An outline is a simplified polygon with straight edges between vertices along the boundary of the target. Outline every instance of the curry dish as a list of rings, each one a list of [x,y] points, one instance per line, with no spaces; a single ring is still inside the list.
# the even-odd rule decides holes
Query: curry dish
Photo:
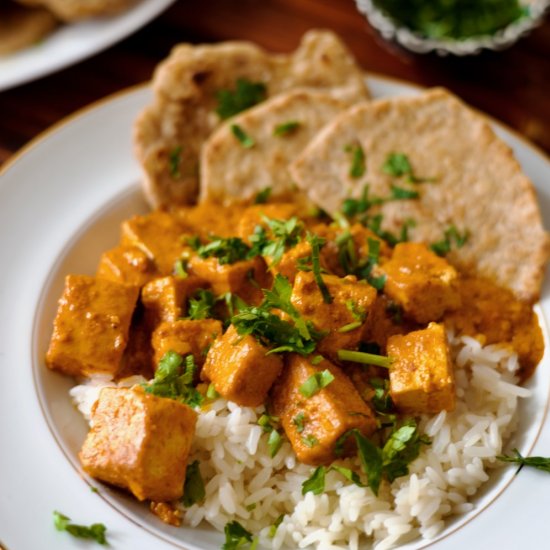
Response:
[[[106,374],[115,379],[141,374],[149,381],[130,388],[104,388],[92,410],[92,426],[79,456],[84,470],[95,478],[128,490],[140,500],[151,500],[151,509],[167,522],[177,524],[181,518],[172,503],[185,496],[186,469],[198,411],[207,410],[212,399],[220,396],[243,407],[266,407],[268,422],[280,422],[279,437],[287,438],[299,462],[324,467],[363,448],[367,441],[382,446],[404,426],[415,426],[416,416],[454,410],[456,397],[454,367],[447,340],[447,332],[470,335],[482,343],[498,343],[517,351],[523,380],[530,376],[543,354],[543,337],[532,305],[517,300],[511,292],[481,278],[462,275],[445,258],[445,249],[436,243],[407,242],[406,231],[397,237],[364,227],[349,202],[339,215],[331,216],[302,202],[268,202],[267,193],[257,197],[257,204],[237,204],[226,208],[209,202],[139,215],[122,222],[120,245],[102,254],[95,276],[67,275],[47,356],[47,367],[77,378]],[[408,462],[418,456],[418,447],[429,443],[415,430]],[[406,467],[387,475],[389,479],[408,473]],[[369,476],[369,487],[379,489]]]

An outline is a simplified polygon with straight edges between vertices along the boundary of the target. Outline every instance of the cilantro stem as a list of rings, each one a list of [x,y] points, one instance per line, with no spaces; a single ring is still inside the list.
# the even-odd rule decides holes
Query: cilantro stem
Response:
[[[363,364],[379,366],[385,368],[390,368],[393,361],[392,357],[363,352],[348,350],[338,350],[337,354],[339,359],[343,361],[350,361]]]

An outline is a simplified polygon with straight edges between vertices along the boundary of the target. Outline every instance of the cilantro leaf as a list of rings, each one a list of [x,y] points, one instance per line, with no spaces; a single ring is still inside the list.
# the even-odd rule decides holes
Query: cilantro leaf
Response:
[[[272,188],[270,187],[266,187],[266,188],[258,192],[254,200],[254,204],[263,204],[267,203],[272,192]]]
[[[231,131],[235,137],[241,144],[245,148],[252,148],[255,144],[255,140],[242,129],[242,127],[236,124],[232,124],[230,127]]]
[[[247,544],[253,542],[253,535],[248,531],[237,521],[235,520],[227,523],[224,528],[225,537],[225,541],[222,547],[222,550],[235,550]]]
[[[94,540],[101,545],[108,545],[107,540],[105,535],[106,531],[105,525],[98,523],[93,524],[90,526],[77,525],[70,522],[70,518],[57,511],[53,511],[53,519],[55,527],[58,531],[65,531],[77,538],[90,539]]]
[[[461,235],[456,226],[452,225],[445,230],[443,239],[430,245],[431,250],[440,256],[444,256],[451,251],[453,244],[458,249],[464,246],[469,237],[469,233],[466,229]]]
[[[321,275],[320,256],[320,248],[324,245],[325,241],[316,235],[309,232],[307,239],[310,244],[312,251],[311,259],[312,261],[312,270],[315,281],[321,292],[324,302],[328,304],[332,304],[332,297]]]
[[[374,365],[389,369],[393,361],[391,357],[358,351],[339,349],[337,355],[339,360],[344,361],[356,362],[361,364]]]
[[[319,441],[314,435],[310,434],[302,437],[301,440],[303,444],[310,448],[312,448],[319,444]]]
[[[270,527],[268,535],[269,538],[274,538],[276,533],[277,529],[282,522],[284,518],[285,514],[281,514]]]
[[[283,440],[280,433],[277,430],[273,429],[270,434],[268,440],[268,444],[269,454],[271,458],[274,458],[282,446]]]
[[[550,458],[537,456],[531,457],[525,457],[521,455],[518,449],[512,449],[516,456],[499,455],[497,458],[498,459],[505,462],[518,464],[521,467],[518,469],[518,473],[523,466],[527,466],[531,467],[550,473]]]
[[[170,151],[169,156],[169,170],[170,174],[173,179],[181,179],[181,173],[180,169],[182,152],[183,149],[182,146],[178,146]]]
[[[278,125],[274,128],[273,135],[278,137],[285,136],[292,134],[300,127],[301,123],[297,121],[289,121]]]
[[[412,174],[412,168],[408,158],[405,154],[401,153],[390,153],[387,157],[382,167],[382,171],[386,174],[398,177],[408,174]]]
[[[302,483],[302,496],[311,491],[314,495],[318,495],[324,492],[325,484],[326,466],[319,466],[314,470],[312,474],[307,480]]]
[[[391,188],[391,192],[389,200],[404,200],[417,199],[421,195],[416,191],[407,189],[392,185]]]
[[[192,320],[198,320],[210,318],[214,317],[213,311],[216,301],[213,293],[210,290],[200,289],[195,292],[194,296],[189,299],[188,312],[188,318]]]
[[[295,416],[292,420],[292,423],[296,426],[296,430],[298,433],[302,433],[305,427],[306,419],[304,412],[301,412]]]
[[[266,98],[267,92],[266,85],[260,82],[252,82],[244,78],[239,78],[236,82],[236,87],[234,91],[228,90],[219,90],[216,94],[218,105],[216,111],[222,120],[229,118],[261,102]]]
[[[197,252],[201,258],[216,257],[220,265],[231,264],[249,258],[250,252],[250,247],[241,239],[237,237],[224,238],[216,238],[207,244],[198,246]]]
[[[365,154],[363,149],[359,143],[353,145],[349,145],[345,147],[346,152],[351,152],[352,156],[352,161],[351,166],[349,172],[349,176],[355,179],[361,178],[365,173],[366,169],[365,158]]]
[[[315,373],[306,379],[299,387],[299,391],[304,397],[309,398],[316,394],[322,389],[328,386],[334,379],[334,377],[331,372],[326,368],[325,370]]]
[[[189,507],[204,500],[205,496],[205,491],[204,482],[200,470],[200,462],[196,459],[194,462],[187,466],[182,500],[184,507]]]
[[[189,355],[184,358],[179,354],[171,350],[169,350],[160,361],[152,382],[141,385],[146,392],[157,396],[171,398],[182,402],[192,407],[196,407],[201,405],[204,398],[193,385],[193,381],[197,368],[195,364],[193,356]]]
[[[348,480],[360,487],[364,487],[364,485],[361,481],[358,474],[350,469],[336,465],[332,465],[330,469],[336,471],[342,475]]]

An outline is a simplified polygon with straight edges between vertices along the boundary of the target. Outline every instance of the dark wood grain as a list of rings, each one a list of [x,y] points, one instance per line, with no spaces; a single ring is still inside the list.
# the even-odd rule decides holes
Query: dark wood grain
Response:
[[[8,159],[12,154],[42,131],[72,112],[117,90],[148,80],[156,64],[168,54],[172,46],[179,42],[213,42],[230,39],[253,40],[265,48],[279,52],[288,52],[295,48],[302,34],[310,28],[319,27],[329,28],[339,33],[365,69],[427,86],[441,85],[446,86],[474,106],[510,125],[545,150],[550,153],[550,25],[548,21],[510,49],[500,53],[488,52],[464,58],[412,54],[382,39],[356,10],[353,0],[205,0],[198,3],[190,0],[178,0],[169,10],[129,38],[86,61],[37,81],[0,93],[0,163]]]

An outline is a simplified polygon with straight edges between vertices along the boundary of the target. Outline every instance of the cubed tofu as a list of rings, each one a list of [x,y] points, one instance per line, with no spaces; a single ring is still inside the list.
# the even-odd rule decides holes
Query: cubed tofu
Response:
[[[217,258],[212,257],[204,259],[196,255],[189,260],[188,267],[190,272],[207,281],[215,295],[220,295],[230,292],[238,296],[249,304],[258,304],[263,300],[262,288],[269,288],[272,284],[264,261],[259,257],[230,264],[220,264]]]
[[[295,354],[288,354],[284,368],[271,393],[273,413],[278,416],[299,461],[310,465],[328,464],[336,459],[334,451],[337,440],[351,429],[357,429],[367,437],[376,430],[376,421],[373,413],[344,372],[326,359],[313,366],[310,357],[305,357]],[[330,383],[309,397],[303,394],[300,389],[305,382],[326,370],[335,378]],[[352,437],[344,448],[345,454],[353,449]]]
[[[145,308],[146,318],[151,328],[154,328],[162,322],[173,322],[186,315],[187,311],[187,301],[192,294],[198,289],[207,285],[207,282],[195,276],[188,276],[185,278],[170,276],[158,278],[151,281],[144,286],[141,292],[141,300]]]
[[[395,405],[401,412],[413,414],[434,414],[444,410],[450,411],[454,409],[456,397],[453,367],[449,353],[445,330],[442,324],[430,323],[426,329],[412,332],[405,335],[396,335],[389,337],[387,345],[387,353],[393,360],[389,373],[390,379],[390,394]]]
[[[165,212],[159,211],[154,211],[145,215],[137,215],[123,222],[121,244],[136,247],[143,251],[154,263],[160,275],[169,275],[173,273],[175,263],[181,256],[186,247],[184,240],[185,226],[173,216]]]
[[[85,275],[68,275],[65,280],[65,286],[54,322],[54,330],[46,357],[46,363],[49,368],[74,376],[87,375],[98,373],[105,373],[115,376],[119,370],[122,356],[127,344],[130,324],[139,292],[139,288]]]
[[[323,275],[322,277],[331,296],[332,302],[326,303],[312,272],[299,272],[296,277],[293,288],[291,301],[302,317],[312,322],[316,329],[329,332],[320,341],[318,347],[319,352],[335,359],[339,349],[355,349],[360,342],[364,326],[377,294],[376,290],[364,281],[359,281],[353,276],[342,278],[332,275]]]
[[[281,372],[282,366],[282,360],[279,354],[266,355],[269,350],[258,342],[252,335],[240,336],[234,327],[230,326],[224,335],[213,343],[209,351],[201,375],[204,380],[208,380],[212,382],[217,392],[225,398],[242,406],[256,407],[264,403],[269,390]]]
[[[144,251],[134,246],[128,246],[120,245],[102,254],[96,273],[97,277],[131,285],[141,287],[157,275],[154,264]]]
[[[250,244],[249,237],[254,234],[255,229],[258,225],[265,228],[269,234],[271,233],[264,219],[265,218],[277,220],[287,220],[298,214],[299,206],[294,203],[274,203],[272,204],[259,204],[248,207],[242,214],[237,229],[237,236]]]
[[[154,352],[154,360],[155,368],[166,353],[171,350],[183,356],[190,354],[194,356],[195,362],[198,366],[202,366],[205,361],[207,352],[215,340],[222,334],[223,330],[221,322],[214,319],[204,319],[200,320],[179,320],[161,323],[155,330],[152,337],[152,344]]]
[[[131,389],[121,388],[103,388],[92,410],[92,426],[80,452],[79,457],[84,470],[94,478],[130,490],[139,500],[170,501],[182,498],[188,457],[195,430],[197,414],[188,406],[178,401],[145,393],[139,386]]]
[[[243,205],[236,204],[232,204],[230,208],[225,208],[220,216],[220,205],[209,201],[204,201],[196,205],[188,206],[181,206],[174,208],[171,212],[186,228],[187,232],[193,235],[197,235],[204,240],[209,240],[214,236],[226,238],[235,236],[235,232],[247,207]]]
[[[444,259],[438,256],[421,243],[406,242],[398,244],[395,248],[391,259],[380,267],[386,276],[384,292],[402,307],[406,315],[410,317],[419,323],[426,323],[439,320],[445,311],[455,309],[460,306],[460,297],[457,288],[458,275],[455,269]]]

